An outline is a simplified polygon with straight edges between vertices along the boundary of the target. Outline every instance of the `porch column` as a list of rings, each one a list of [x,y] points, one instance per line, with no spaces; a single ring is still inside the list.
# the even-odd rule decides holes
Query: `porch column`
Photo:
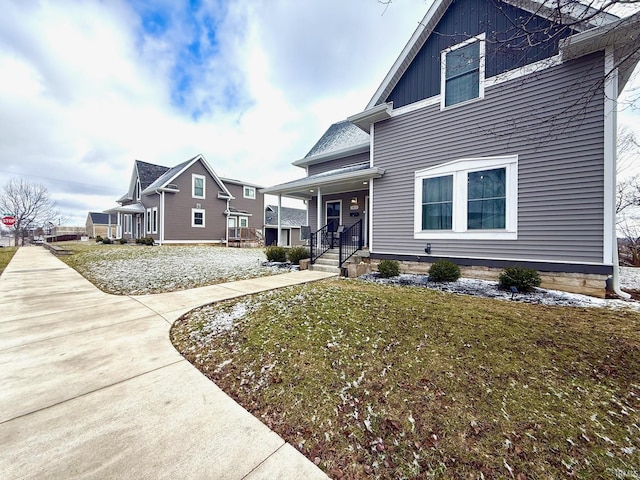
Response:
[[[322,195],[321,190],[322,189],[318,188],[317,193],[317,227],[316,231],[321,229],[323,225],[322,220]]]
[[[280,193],[278,196],[278,205],[277,232],[277,245],[281,247],[281,230],[282,232],[281,223],[281,219],[282,201],[282,197]]]

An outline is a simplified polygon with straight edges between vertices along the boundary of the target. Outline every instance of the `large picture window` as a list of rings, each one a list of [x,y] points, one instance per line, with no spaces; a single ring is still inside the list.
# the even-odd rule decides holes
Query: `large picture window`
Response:
[[[441,109],[477,98],[482,98],[484,94],[484,36],[481,35],[449,48],[443,51],[441,61],[442,66],[441,77]]]
[[[415,172],[415,199],[414,238],[434,239],[439,238],[476,238],[517,239],[517,156],[463,159]]]

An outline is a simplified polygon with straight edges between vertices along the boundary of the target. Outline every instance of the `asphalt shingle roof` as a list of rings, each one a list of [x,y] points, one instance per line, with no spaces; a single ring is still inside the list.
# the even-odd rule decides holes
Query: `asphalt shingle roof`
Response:
[[[313,147],[305,157],[306,158],[329,153],[364,144],[369,142],[369,135],[353,124],[348,121],[343,121],[331,125],[328,129]]]
[[[307,224],[307,214],[306,210],[287,207],[282,207],[281,226],[284,227],[299,227]],[[265,210],[265,225],[278,225],[278,207],[273,205],[268,205]]]

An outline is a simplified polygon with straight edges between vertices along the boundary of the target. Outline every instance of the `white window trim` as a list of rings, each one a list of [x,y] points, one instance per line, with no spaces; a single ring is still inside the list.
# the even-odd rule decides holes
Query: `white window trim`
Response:
[[[249,224],[249,217],[245,216],[239,216],[238,219],[238,226],[241,228],[248,228]],[[245,224],[243,226],[243,220]]]
[[[440,110],[448,109],[480,100],[484,98],[485,80],[485,44],[486,34],[482,33],[479,35],[468,39],[460,43],[446,49],[441,52],[441,77],[440,100]],[[445,102],[446,94],[445,90],[446,86],[446,57],[448,53],[455,50],[468,45],[477,41],[480,41],[479,48],[479,90],[478,97],[474,98],[447,106],[445,106]]]
[[[485,157],[461,159],[421,170],[415,172],[414,195],[414,239],[480,239],[513,240],[517,239],[518,172],[518,155],[507,156]],[[470,172],[501,168],[506,168],[505,229],[495,230],[467,230],[467,174]],[[422,230],[422,180],[428,178],[439,177],[453,174],[453,193],[452,230]]]
[[[206,224],[206,217],[205,210],[203,209],[192,208],[191,211],[191,226],[195,228],[205,228]],[[195,224],[195,213],[202,213],[202,218],[203,222],[202,225],[199,225]]]
[[[243,185],[243,197],[249,199],[256,199],[256,188],[254,187],[245,185],[244,187]],[[247,189],[251,189],[250,190],[252,193],[248,195],[247,194]]]
[[[152,233],[152,209],[147,207],[146,212],[146,217],[145,230],[146,234]]]
[[[152,233],[157,235],[158,231],[158,207],[153,207],[152,212]]]
[[[124,214],[123,217],[124,228],[123,229],[123,234],[131,234],[132,232],[133,219],[131,214]]]
[[[192,194],[192,198],[206,199],[206,177],[202,175],[196,174],[192,174],[192,186],[191,190]],[[202,179],[203,187],[203,192],[202,196],[195,195],[195,180],[198,179]]]

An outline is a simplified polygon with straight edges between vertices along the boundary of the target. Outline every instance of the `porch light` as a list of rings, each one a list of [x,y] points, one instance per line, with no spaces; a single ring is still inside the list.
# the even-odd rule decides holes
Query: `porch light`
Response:
[[[314,189],[310,189],[309,192],[313,193],[314,191]]]
[[[363,181],[363,185],[367,185],[369,183],[367,181]]]
[[[356,197],[352,197],[351,200],[351,204],[355,204],[354,205],[358,204],[358,198]]]

